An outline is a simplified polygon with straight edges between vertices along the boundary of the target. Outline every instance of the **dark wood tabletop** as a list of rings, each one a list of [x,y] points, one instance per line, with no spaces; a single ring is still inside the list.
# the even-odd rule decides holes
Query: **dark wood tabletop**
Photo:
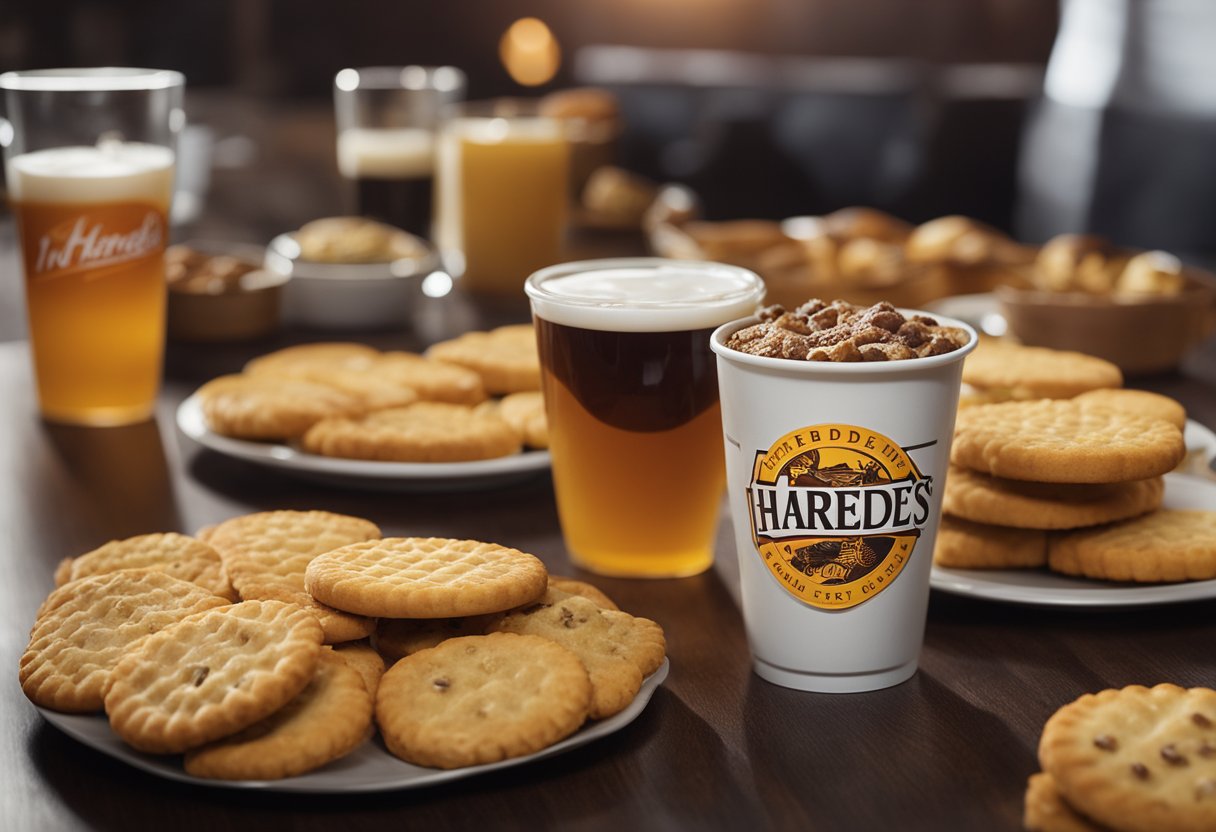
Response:
[[[547,474],[521,484],[462,495],[344,490],[309,483],[197,447],[174,427],[174,409],[198,384],[276,346],[316,337],[316,333],[289,332],[265,341],[219,348],[170,344],[156,420],[125,428],[89,429],[46,424],[37,417],[27,346],[18,339],[0,345],[0,668],[0,829],[299,829],[303,830],[594,829],[1018,830],[1026,778],[1037,769],[1036,746],[1043,723],[1057,708],[1085,692],[1134,683],[1212,686],[1215,680],[1216,601],[1118,610],[1061,610],[991,603],[933,593],[920,669],[910,681],[888,690],[856,695],[806,694],[768,684],[753,674],[738,604],[738,578],[732,531],[725,513],[717,536],[715,569],[696,577],[668,581],[591,578],[571,566],[561,538]],[[626,610],[661,622],[668,639],[671,675],[638,719],[619,733],[554,758],[423,790],[344,796],[282,795],[173,783],[130,767],[81,745],[42,720],[18,689],[16,668],[37,606],[51,588],[56,563],[114,538],[155,531],[189,531],[236,515],[259,510],[316,508],[368,517],[391,535],[459,536],[500,542],[537,554],[554,572],[592,579]],[[1208,342],[1175,373],[1134,382],[1180,399],[1198,422],[1216,427],[1216,342]],[[410,330],[364,338],[380,347],[419,348],[449,329],[515,317],[518,309],[494,313],[449,298],[426,302]],[[0,267],[9,283],[18,280],[10,246]]]

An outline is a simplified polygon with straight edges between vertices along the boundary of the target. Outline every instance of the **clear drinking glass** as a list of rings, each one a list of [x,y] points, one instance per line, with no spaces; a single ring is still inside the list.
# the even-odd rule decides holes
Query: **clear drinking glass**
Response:
[[[161,373],[165,323],[164,255],[175,163],[175,142],[185,120],[181,107],[184,77],[175,71],[130,68],[88,68],[11,72],[0,75],[6,115],[0,126],[10,198],[23,257],[31,346],[41,412],[49,420],[92,425],[124,424],[146,420],[152,413]]]
[[[370,217],[429,239],[431,232],[436,131],[445,108],[463,98],[467,79],[462,71],[453,67],[404,66],[344,69],[336,74],[334,84],[338,164],[341,175],[349,181],[354,213]]]
[[[540,115],[535,102],[503,99],[471,103],[454,108],[442,131],[438,158],[438,241],[448,269],[460,279],[463,290],[502,296],[519,295],[529,274],[559,260],[568,217],[569,143],[561,120]]]

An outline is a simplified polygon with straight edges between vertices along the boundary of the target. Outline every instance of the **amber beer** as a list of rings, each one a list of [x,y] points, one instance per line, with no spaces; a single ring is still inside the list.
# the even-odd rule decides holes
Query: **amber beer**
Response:
[[[720,323],[752,312],[763,295],[763,283],[749,271],[715,264],[641,259],[593,261],[563,265],[538,272],[528,280],[540,350],[557,503],[563,533],[573,561],[600,574],[654,577],[691,575],[709,568],[725,480],[716,369],[708,344],[711,331]]]
[[[124,424],[150,416],[160,376],[164,336],[165,281],[163,261],[174,159],[172,149],[149,144],[113,142],[93,147],[60,147],[12,156],[7,168],[12,206],[16,218],[24,265],[31,344],[41,411],[50,420],[89,424]]]

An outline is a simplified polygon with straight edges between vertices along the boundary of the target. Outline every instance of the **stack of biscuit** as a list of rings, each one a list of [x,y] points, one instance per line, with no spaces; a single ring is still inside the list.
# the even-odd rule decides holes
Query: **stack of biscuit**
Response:
[[[198,390],[204,419],[212,432],[245,440],[291,442],[310,453],[345,458],[410,462],[450,462],[486,459],[518,453],[522,447],[543,448],[548,444],[535,336],[531,325],[516,325],[485,332],[474,332],[432,346],[424,356],[403,352],[382,352],[357,343],[319,343],[287,348],[249,361],[241,374],[216,378]]]
[[[75,714],[105,710],[114,733],[147,754],[182,754],[185,772],[200,777],[243,780],[277,779],[302,774],[350,753],[366,741],[377,723],[392,754],[419,765],[449,768],[485,763],[535,752],[571,734],[587,720],[605,718],[626,707],[665,657],[665,639],[657,623],[622,612],[600,591],[581,582],[551,577],[535,556],[495,544],[434,538],[383,538],[375,523],[329,512],[273,511],[234,518],[199,532],[197,539],[177,534],[147,535],[111,543],[59,565],[56,588],[40,608],[18,673],[24,693],[38,706]]]
[[[1045,724],[1037,753],[1043,771],[1030,776],[1024,802],[1024,827],[1031,832],[1157,832],[1216,829],[1216,691],[1206,688],[1185,689],[1174,684],[1160,684],[1150,688],[1138,685],[1086,694],[1057,711]]]
[[[1176,467],[1185,457],[1185,410],[1175,401],[1153,393],[1116,389],[1122,378],[1112,364],[1078,354],[986,341],[966,362],[963,375],[970,388],[963,398],[993,403],[965,405],[959,412],[934,559],[938,566],[965,568],[1049,567],[1063,573],[1109,580],[1154,581],[1194,580],[1216,577],[1216,515],[1210,512],[1159,510],[1164,494],[1163,475]]]

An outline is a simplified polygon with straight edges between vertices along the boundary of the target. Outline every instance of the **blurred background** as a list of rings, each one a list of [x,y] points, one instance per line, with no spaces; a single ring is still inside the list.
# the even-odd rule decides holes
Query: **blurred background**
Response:
[[[272,144],[258,141],[263,119],[290,125],[330,119],[333,74],[345,66],[446,63],[466,70],[470,99],[544,92],[574,85],[603,85],[619,94],[625,123],[620,163],[655,180],[687,182],[701,192],[709,218],[778,217],[862,204],[883,208],[915,222],[945,213],[964,213],[1004,228],[1013,228],[1019,153],[1028,113],[1039,95],[1059,17],[1057,0],[502,0],[495,2],[404,2],[297,0],[21,0],[0,5],[0,70],[54,66],[129,65],[180,69],[188,78],[188,111],[193,123],[214,129],[220,169],[254,162],[273,165],[309,157],[309,147],[292,147],[290,134]],[[512,80],[499,58],[498,42],[513,20],[534,15],[552,28],[562,59],[554,78],[530,91]],[[318,181],[288,185],[269,198],[283,228],[311,218],[292,214],[292,190],[338,185],[330,135]]]
[[[186,74],[188,129],[179,156],[179,186],[190,201],[177,216],[222,239],[263,243],[272,235],[343,207],[334,149],[333,78],[343,66],[450,64],[466,71],[469,99],[546,93],[573,86],[602,86],[618,96],[623,131],[617,143],[618,165],[661,183],[685,183],[699,195],[709,220],[817,215],[854,205],[874,206],[916,224],[946,214],[963,214],[1034,244],[1064,232],[1094,232],[1121,246],[1164,249],[1209,265],[1216,251],[1209,228],[1216,206],[1216,56],[1216,3],[1206,0],[521,0],[426,2],[289,0],[19,0],[0,5],[0,70],[55,66],[132,65],[178,69]],[[500,45],[510,26],[525,16],[543,21],[556,43],[557,65],[522,85],[504,67]]]

